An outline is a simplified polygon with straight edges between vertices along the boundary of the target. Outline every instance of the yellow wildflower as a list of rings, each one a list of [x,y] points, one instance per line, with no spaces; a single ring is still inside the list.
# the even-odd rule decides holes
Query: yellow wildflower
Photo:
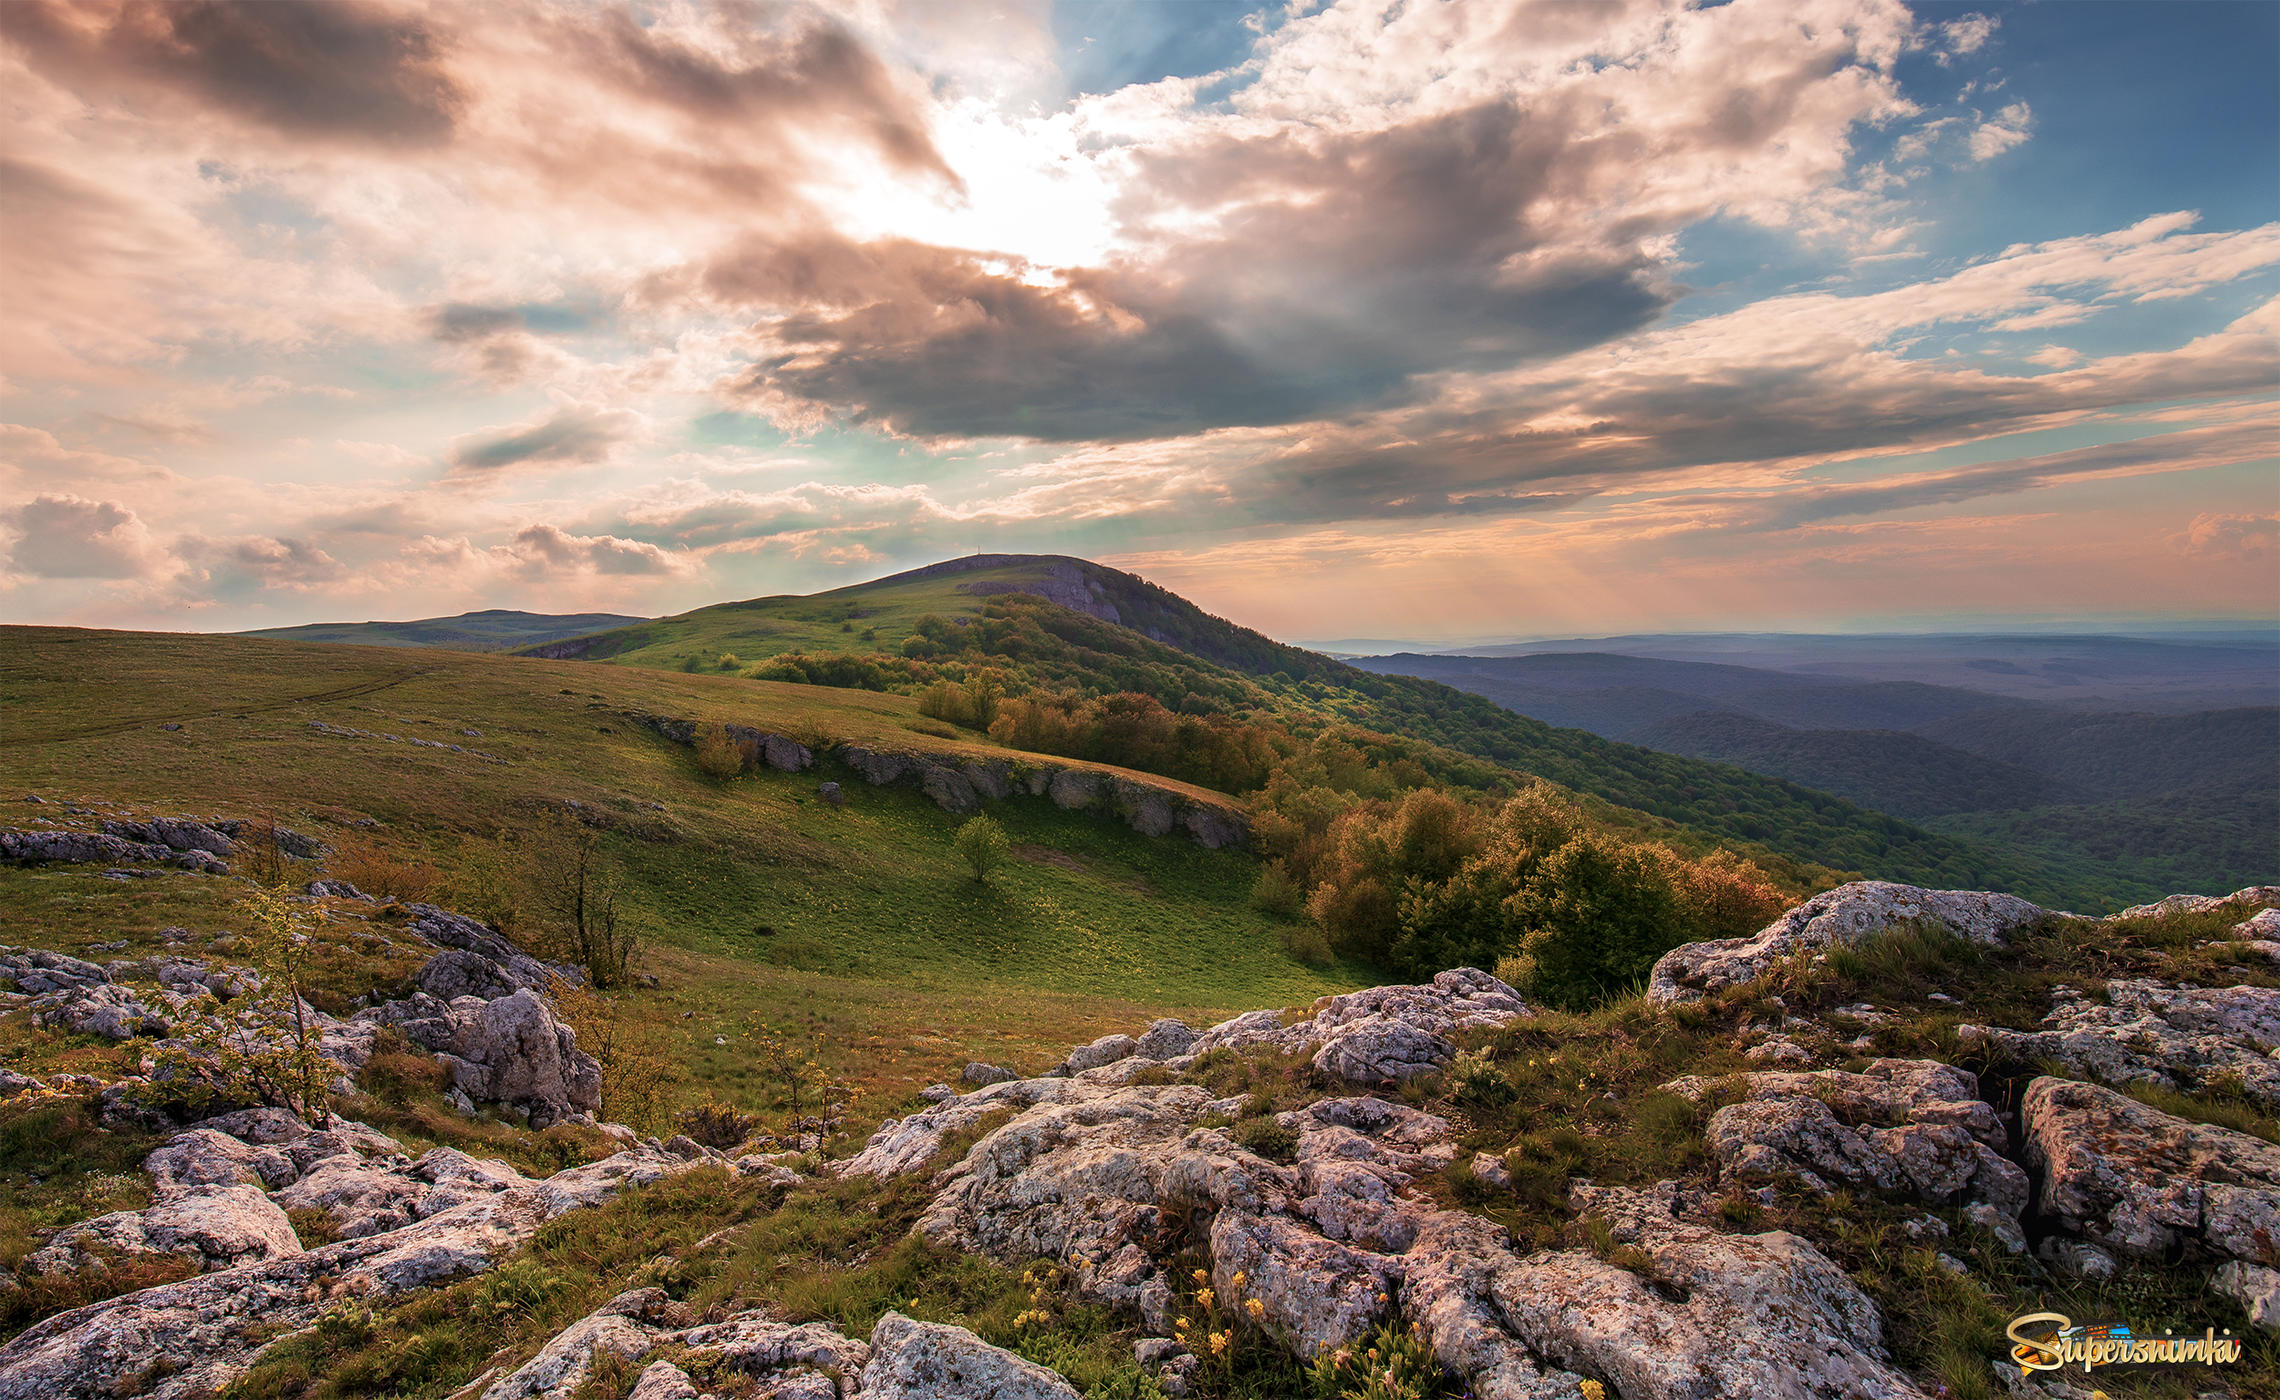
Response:
[[[1224,1353],[1231,1339],[1231,1333],[1224,1331],[1211,1333],[1209,1339],[1212,1352],[1216,1355]]]
[[[1584,1379],[1579,1384],[1579,1391],[1584,1400],[1605,1400],[1606,1391],[1604,1385],[1600,1381],[1593,1379]]]
[[[1215,1296],[1213,1289],[1205,1288],[1198,1291],[1196,1296],[1200,1306],[1208,1309],[1214,1306]]]
[[[1259,1299],[1255,1297],[1246,1300],[1245,1307],[1254,1321],[1262,1321],[1266,1310],[1264,1303]]]

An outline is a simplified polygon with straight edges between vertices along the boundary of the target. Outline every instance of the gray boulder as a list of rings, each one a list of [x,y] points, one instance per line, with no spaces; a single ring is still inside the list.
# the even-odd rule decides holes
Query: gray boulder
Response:
[[[2269,908],[2280,906],[2280,886],[2250,886],[2227,895],[2211,896],[2175,894],[2149,904],[2129,907],[2108,918],[2106,923],[2169,915],[2207,913],[2235,903]]]
[[[576,1112],[592,1112],[600,1107],[600,1066],[576,1046],[575,1033],[557,1019],[543,998],[526,989],[486,1002],[467,996],[447,1004],[427,993],[358,1015],[398,1023],[407,1037],[434,1053],[452,1074],[454,1086],[474,1100],[506,1104],[529,1114],[533,1127],[546,1127]]]
[[[536,1356],[483,1391],[480,1400],[563,1400],[577,1393],[592,1375],[596,1356],[604,1354],[631,1361],[655,1347],[658,1328],[644,1324],[645,1317],[656,1317],[668,1306],[664,1290],[651,1287],[624,1292],[549,1340]]]
[[[2223,1127],[2186,1121],[2099,1086],[2046,1077],[2031,1083],[2020,1107],[2026,1161],[2041,1176],[2040,1211],[2058,1227],[2126,1259],[2161,1260],[2182,1256],[2265,1264],[2280,1233],[2280,1146]]]
[[[1056,1373],[988,1344],[964,1328],[918,1322],[890,1310],[875,1324],[870,1341],[871,1357],[862,1369],[861,1392],[866,1400],[1079,1400],[1078,1392]]]
[[[135,842],[160,845],[177,852],[200,851],[225,859],[235,855],[235,843],[229,835],[205,824],[188,818],[158,818],[146,821],[128,821],[108,820],[102,824],[105,833]]]
[[[479,953],[461,949],[449,949],[428,960],[414,977],[419,989],[446,1002],[465,996],[488,1000],[509,996],[528,985],[515,978],[497,962]]]
[[[157,1203],[142,1211],[114,1212],[64,1228],[25,1261],[31,1273],[51,1274],[103,1269],[106,1255],[174,1255],[191,1261],[206,1272],[298,1255],[303,1250],[284,1212],[255,1185],[223,1185],[163,1194]]]
[[[0,947],[0,978],[13,982],[18,991],[35,995],[101,985],[112,980],[104,968],[77,958],[46,950]]]
[[[2015,896],[1975,891],[1934,891],[1879,881],[1862,881],[1824,892],[1793,908],[1752,937],[1688,943],[1662,956],[1650,971],[1648,995],[1656,1003],[1689,1002],[1724,988],[1755,980],[1776,963],[1798,953],[1857,943],[1875,934],[1915,921],[1937,923],[1976,943],[1999,947],[2012,935],[2046,918],[2049,912]]]
[[[106,983],[75,986],[41,996],[31,1003],[34,1024],[52,1030],[99,1035],[112,1040],[124,1040],[137,1036],[163,1037],[171,1033],[172,1012],[146,1004],[129,988]]]
[[[969,1062],[962,1071],[961,1078],[969,1086],[980,1087],[1017,1080],[1021,1077],[1013,1071],[1002,1067],[982,1062]]]
[[[1061,1067],[1072,1074],[1114,1063],[1129,1058],[1137,1052],[1138,1044],[1132,1036],[1121,1034],[1111,1034],[1072,1050]]]
[[[1150,1028],[1137,1039],[1135,1053],[1147,1059],[1159,1061],[1171,1060],[1190,1053],[1198,1037],[1195,1031],[1177,1019],[1160,1019],[1151,1023]]]
[[[1993,1108],[1978,1098],[1975,1075],[1937,1062],[1879,1059],[1859,1074],[1830,1070],[1809,1073],[1761,1072],[1745,1074],[1745,1101],[1716,1110],[1705,1134],[1722,1176],[1736,1181],[1771,1175],[1793,1177],[1824,1193],[1841,1186],[1894,1195],[1931,1204],[1985,1204],[2013,1220],[2026,1208],[2030,1186],[2024,1173],[2004,1155],[2009,1139]],[[1664,1087],[1685,1097],[1700,1098],[1705,1082],[1688,1077]]]

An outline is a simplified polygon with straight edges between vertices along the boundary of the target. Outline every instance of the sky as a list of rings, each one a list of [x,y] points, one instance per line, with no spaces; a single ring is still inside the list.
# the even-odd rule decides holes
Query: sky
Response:
[[[1125,567],[1277,637],[1431,639],[1718,630],[1829,631],[2280,615],[2280,3],[1904,4],[1894,0],[1477,0],[722,3],[8,0],[0,32],[0,619],[206,631],[507,608],[663,614],[728,599],[835,587],[975,550],[1070,553]]]

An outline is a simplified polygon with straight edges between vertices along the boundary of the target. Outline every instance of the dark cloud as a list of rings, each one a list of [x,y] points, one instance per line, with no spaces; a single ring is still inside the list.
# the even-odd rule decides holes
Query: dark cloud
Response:
[[[1042,286],[999,258],[906,243],[856,245],[824,235],[728,250],[698,274],[710,296],[779,313],[766,329],[783,348],[744,378],[743,391],[919,436],[1011,436],[1060,441],[1153,439],[1224,426],[1278,424],[1402,401],[1417,375],[1547,357],[1624,334],[1655,318],[1672,297],[1637,246],[1553,245],[1566,230],[1535,227],[1529,207],[1563,185],[1562,159],[1578,159],[1564,121],[1499,102],[1385,132],[1326,138],[1285,134],[1218,144],[1140,163],[1148,197],[1122,211],[1136,227],[1189,207],[1235,208],[1219,236],[1182,241],[1159,263],[1073,270]]]
[[[517,466],[574,465],[602,461],[626,437],[629,415],[565,409],[534,425],[474,436],[456,444],[450,457],[455,470],[464,474],[479,474]]]
[[[68,4],[61,0],[13,0],[0,7],[0,33],[40,67],[88,87],[165,89],[286,134],[395,146],[430,146],[448,139],[465,100],[463,89],[443,68],[443,40],[422,20],[352,0],[119,0],[107,5]]]
[[[883,62],[837,21],[813,12],[767,6],[752,17],[794,15],[789,31],[772,32],[764,21],[735,26],[741,50],[733,62],[644,27],[622,10],[607,11],[595,26],[578,28],[574,37],[605,75],[634,95],[677,109],[718,131],[832,121],[857,128],[899,168],[935,176],[953,187],[962,187]]]

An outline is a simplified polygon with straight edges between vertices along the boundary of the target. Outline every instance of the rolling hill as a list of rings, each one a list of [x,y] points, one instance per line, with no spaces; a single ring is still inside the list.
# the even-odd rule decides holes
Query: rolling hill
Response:
[[[250,631],[233,635],[272,639],[403,647],[430,647],[469,651],[507,650],[565,637],[581,635],[640,621],[634,617],[604,613],[553,615],[494,609],[467,613],[451,617],[392,622],[325,623]]]
[[[1135,691],[1176,712],[1313,727],[1345,725],[1430,746],[1441,754],[1495,765],[1466,781],[1482,784],[1527,773],[1671,827],[1755,846],[1804,863],[1934,886],[2003,888],[2045,901],[2096,907],[2140,892],[1933,832],[1798,784],[1552,726],[1437,681],[1377,673],[1268,639],[1127,573],[1070,557],[996,555],[961,559],[830,592],[735,602],[525,649],[526,654],[662,669],[713,671],[912,691],[986,667],[1012,690],[1100,695]]]

